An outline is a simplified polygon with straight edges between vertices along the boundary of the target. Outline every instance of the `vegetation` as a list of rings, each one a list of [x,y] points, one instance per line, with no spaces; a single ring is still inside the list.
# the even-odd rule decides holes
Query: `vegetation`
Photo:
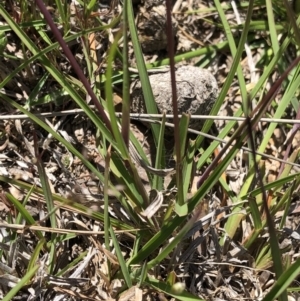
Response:
[[[300,267],[299,250],[299,210],[298,191],[300,182],[298,129],[300,76],[299,69],[300,32],[297,2],[258,0],[238,3],[235,9],[232,2],[195,1],[191,7],[180,1],[173,6],[170,0],[166,0],[168,53],[143,54],[135,21],[137,6],[126,0],[121,3],[114,1],[104,8],[94,1],[20,1],[0,1],[0,47],[1,61],[0,84],[0,173],[1,189],[0,294],[3,300],[61,300],[168,300],[172,298],[179,300],[286,300],[297,297]],[[178,116],[176,108],[175,65],[183,63],[210,69],[219,82],[220,92],[209,116]],[[164,114],[156,119],[157,110],[147,71],[170,65],[173,92],[174,136],[170,138],[165,132],[170,122]],[[141,82],[149,119],[143,115],[143,122],[148,124],[148,128],[130,114],[130,84],[137,76]],[[170,12],[179,24],[179,33],[192,39],[190,50],[175,44]],[[190,118],[202,118],[206,120],[200,132],[188,128]],[[200,41],[203,32],[211,38]],[[225,105],[227,114],[233,117],[221,116]],[[219,122],[217,117],[223,117],[226,122]]]

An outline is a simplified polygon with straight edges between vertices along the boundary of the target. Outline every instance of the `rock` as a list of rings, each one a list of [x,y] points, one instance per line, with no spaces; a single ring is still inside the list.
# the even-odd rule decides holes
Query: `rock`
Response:
[[[177,99],[178,99],[178,113],[180,114],[186,112],[192,115],[208,115],[212,108],[218,95],[218,87],[217,82],[213,75],[208,70],[188,65],[179,67],[176,71]],[[159,113],[173,114],[172,97],[170,72],[151,74],[149,78]],[[131,98],[131,111],[134,113],[147,113],[146,110],[140,81],[138,80],[132,84],[131,91],[132,91]],[[196,130],[200,130],[205,120],[191,120],[190,127]]]

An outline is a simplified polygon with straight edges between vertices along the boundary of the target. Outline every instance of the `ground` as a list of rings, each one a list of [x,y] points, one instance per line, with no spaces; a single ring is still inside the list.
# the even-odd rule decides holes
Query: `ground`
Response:
[[[99,151],[99,134],[92,120],[84,114],[56,80],[47,74],[43,65],[35,61],[23,68],[4,85],[2,81],[31,56],[14,31],[4,31],[7,41],[0,64],[1,96],[0,126],[1,132],[0,160],[1,182],[1,224],[10,223],[11,227],[2,228],[0,246],[2,250],[1,285],[0,289],[2,299],[26,273],[32,257],[36,254],[39,264],[39,272],[30,281],[25,283],[13,300],[168,300],[169,296],[146,286],[140,288],[136,285],[119,297],[125,283],[119,276],[120,266],[115,252],[106,250],[104,236],[98,232],[103,230],[104,199],[104,175],[107,168],[103,149]],[[221,246],[220,239],[224,232],[225,222],[232,213],[231,199],[239,195],[249,172],[246,152],[241,151],[234,158],[222,176],[231,191],[225,191],[220,182],[213,186],[197,209],[187,217],[196,224],[169,255],[150,273],[164,282],[173,272],[177,282],[184,283],[188,292],[206,300],[261,300],[272,286],[275,276],[269,249],[262,251],[269,239],[269,233],[265,223],[256,242],[246,249],[248,239],[253,237],[252,215],[242,219],[234,238],[227,237]],[[191,1],[179,0],[173,2],[173,29],[177,55],[192,53],[207,46],[220,45],[227,40],[219,16],[212,1]],[[133,2],[139,39],[146,63],[153,63],[167,58],[167,39],[165,31],[165,2],[157,1]],[[112,29],[95,33],[89,40],[81,39],[72,40],[68,45],[98,95],[105,98],[102,80],[96,79],[106,74],[108,52],[120,28],[118,21]],[[260,167],[266,170],[264,179],[266,186],[278,179],[282,165],[277,159],[287,160],[286,154],[297,154],[299,135],[296,128],[293,133],[291,126],[281,125],[276,127],[265,151],[269,158],[260,159]],[[281,233],[278,237],[283,260],[287,264],[296,260],[298,251],[298,181],[296,177],[288,211],[281,207],[274,214],[274,224]],[[150,194],[149,174],[144,166],[138,166],[138,175],[146,193],[154,200],[163,195],[164,204],[157,205],[161,210],[157,215],[157,232],[166,212],[167,203],[172,202],[177,190],[169,187],[174,181],[174,139],[172,132],[165,135],[166,166],[157,172],[166,172],[163,194]],[[244,52],[240,63],[249,94],[262,75],[266,58],[263,50],[267,36],[266,32],[252,31],[248,41],[249,51]],[[197,66],[208,70],[216,79],[220,92],[234,63],[228,45],[218,51],[208,51],[177,63],[177,68],[183,65]],[[112,0],[110,5],[102,4],[86,18],[83,8],[72,3],[70,7],[69,31],[73,32],[98,25],[94,18],[99,17],[101,21],[108,24],[120,13],[122,5]],[[138,226],[129,214],[132,205],[127,211],[115,194],[124,190],[117,172],[112,172],[111,177],[115,190],[107,192],[110,202],[109,211],[113,226],[131,229]],[[49,58],[86,100],[90,108],[96,110],[66,58],[60,50],[56,49],[49,53]],[[130,127],[132,132],[141,145],[151,164],[155,162],[156,148],[148,123],[132,120]],[[234,77],[219,112],[218,116],[232,116],[242,107],[242,95],[237,77]],[[42,172],[47,175],[49,188],[54,195],[57,226],[61,235],[55,241],[55,251],[48,245],[39,245],[39,241],[52,241],[55,229],[49,230],[51,221],[49,207],[41,190],[43,183]],[[75,155],[52,135],[31,120],[8,102],[5,97],[9,97],[40,118],[53,130],[75,147],[81,157]],[[5,8],[17,24],[23,24],[35,14],[36,7],[27,2],[28,16],[18,1],[5,4]],[[39,33],[39,28],[25,27],[26,33],[41,50],[47,46],[47,37],[53,44],[55,37],[46,25],[46,38]],[[117,233],[123,256],[128,259],[134,247],[136,236],[129,232]],[[227,21],[233,26],[244,21],[246,10],[240,5],[237,11],[225,9]],[[198,182],[208,166],[208,161],[198,170],[194,171],[189,194],[191,198],[196,194]],[[122,100],[122,84],[116,80],[113,84],[115,109],[121,112]],[[259,146],[270,124],[264,122],[255,127],[255,143]],[[210,135],[217,136],[226,126],[229,121],[216,120]],[[265,116],[273,116],[284,92],[280,90]],[[280,75],[282,70],[274,70],[264,88],[268,91]],[[195,154],[194,161],[198,160],[212,142],[208,137]],[[136,70],[136,58],[131,40],[129,42],[129,57],[131,68]],[[261,20],[266,8],[257,4],[253,19]],[[285,111],[285,118],[295,119],[295,108],[290,104]],[[115,74],[122,69],[122,61],[116,56],[113,67]],[[292,44],[286,53],[289,63],[295,56],[295,48]],[[57,8],[50,3],[48,8],[55,20],[59,20]],[[83,159],[90,163],[103,177],[99,177],[84,165]],[[297,174],[300,169],[295,158],[295,165],[287,171],[287,175]],[[239,29],[231,29],[237,44],[241,33]],[[18,200],[23,204],[30,216],[26,215],[14,200]],[[274,194],[285,194],[291,186],[287,186],[284,190],[273,190]],[[223,140],[228,140],[238,126],[234,126]],[[31,228],[23,228],[21,221],[21,216]],[[287,214],[286,223],[280,225],[283,214]],[[85,51],[90,51],[91,61],[86,60]],[[259,187],[258,180],[253,179],[253,189]],[[250,104],[255,107],[261,95]],[[300,297],[295,293],[289,296],[295,300]],[[193,141],[196,133],[190,133],[188,137]],[[107,277],[109,267],[114,280]],[[147,260],[157,257],[156,250]],[[221,150],[219,146],[211,159]],[[149,234],[142,238],[150,241]],[[36,190],[29,194],[31,186]],[[177,228],[174,237],[181,232]],[[55,262],[49,262],[49,258],[55,258]],[[59,31],[65,32],[62,24]],[[118,44],[122,50],[122,39]],[[258,254],[263,254],[259,261]],[[167,242],[160,247],[168,246]]]

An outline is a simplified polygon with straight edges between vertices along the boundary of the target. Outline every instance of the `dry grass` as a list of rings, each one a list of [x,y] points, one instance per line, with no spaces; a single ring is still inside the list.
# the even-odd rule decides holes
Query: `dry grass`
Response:
[[[41,17],[35,4],[29,1],[6,1],[1,9],[0,44],[0,94],[0,210],[0,297],[5,300],[175,300],[269,300],[280,270],[284,276],[292,266],[297,272],[299,247],[299,162],[298,157],[299,139],[298,126],[275,124],[274,130],[268,122],[259,122],[254,128],[256,151],[272,157],[264,158],[255,153],[264,185],[259,181],[252,154],[238,149],[230,159],[228,153],[243,144],[238,139],[208,175],[204,174],[226,143],[214,144],[210,139],[202,140],[201,134],[186,134],[181,142],[188,137],[182,157],[188,213],[186,217],[177,216],[178,183],[173,171],[178,159],[174,158],[174,137],[164,136],[162,151],[148,125],[135,121],[130,124],[132,148],[141,156],[135,160],[125,156],[112,134],[95,122],[100,115],[95,104],[59,46],[55,47],[45,55],[51,66],[39,57],[27,63],[35,54],[4,17],[4,10],[40,51],[54,44],[57,38]],[[285,9],[273,8],[278,44],[273,41],[263,21],[267,15],[265,4],[257,1],[240,64],[235,65],[235,54],[215,1],[179,1],[174,2],[173,11],[177,66],[189,64],[209,69],[218,81],[220,96],[216,102],[220,116],[246,115],[245,102],[253,110],[264,101],[265,96],[298,53],[297,37],[291,37],[283,55],[272,66],[272,60],[293,31],[284,16]],[[110,6],[91,7],[65,3],[67,10],[50,1],[47,8],[105,110],[109,111],[107,99],[111,97],[116,111],[121,111],[124,100],[123,79],[125,59],[122,53],[125,41],[120,32],[122,6],[114,0]],[[167,38],[165,34],[165,6],[157,0],[134,6],[139,38],[148,68],[167,63]],[[264,117],[298,119],[298,70],[293,70],[266,110]],[[235,11],[225,2],[222,7],[231,30],[231,38],[238,45],[247,13],[243,2]],[[228,141],[244,124],[230,121],[218,121],[203,130]],[[283,287],[290,285],[289,298],[297,300],[298,274],[283,279]],[[135,68],[138,61],[133,43],[130,39],[128,54],[130,67]],[[79,110],[74,90],[96,118]],[[245,133],[243,146],[251,148],[246,127]],[[109,80],[113,85],[113,95],[105,85]],[[59,81],[47,68],[57,69]],[[278,243],[278,250],[271,245],[274,236]],[[276,267],[276,251],[282,267]],[[156,159],[162,154],[161,164],[156,165]],[[267,196],[268,211],[262,206]],[[137,72],[131,72],[131,81],[137,77]],[[39,117],[40,124],[26,110]],[[151,170],[144,168],[147,164],[155,167]],[[270,228],[269,211],[274,228]],[[266,80],[260,84],[260,79],[266,74]],[[111,67],[112,77],[106,77]],[[149,25],[154,32],[147,32]],[[112,52],[114,45],[119,51]],[[24,67],[15,72],[22,63]]]

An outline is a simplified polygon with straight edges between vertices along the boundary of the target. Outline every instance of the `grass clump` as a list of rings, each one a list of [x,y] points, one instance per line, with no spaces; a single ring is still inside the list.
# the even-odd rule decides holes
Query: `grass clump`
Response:
[[[140,32],[135,23],[137,12],[143,12],[143,3],[135,4],[125,0],[122,4],[112,1],[110,6],[98,6],[97,2],[40,1],[35,3],[20,1],[0,3],[0,46],[2,70],[0,84],[1,180],[1,296],[3,300],[31,299],[102,300],[169,300],[232,300],[238,298],[268,300],[285,300],[289,297],[297,298],[297,284],[300,265],[298,257],[298,205],[299,169],[298,154],[299,84],[299,21],[297,9],[286,1],[280,6],[275,2],[250,1],[239,5],[214,1],[210,5],[166,2],[168,49],[151,54],[142,52]],[[183,61],[187,64],[209,69],[218,79],[220,92],[209,116],[178,115],[175,66]],[[170,117],[163,114],[156,119],[158,112],[148,76],[148,72],[160,72],[163,66],[170,67],[175,134],[171,138],[166,131]],[[147,113],[153,120],[133,121],[130,110],[131,81],[140,79]],[[206,118],[201,131],[189,129],[190,118]],[[217,116],[232,115],[240,120],[217,121]],[[176,19],[178,27],[174,26],[171,17]],[[211,37],[205,41],[204,34]]]

